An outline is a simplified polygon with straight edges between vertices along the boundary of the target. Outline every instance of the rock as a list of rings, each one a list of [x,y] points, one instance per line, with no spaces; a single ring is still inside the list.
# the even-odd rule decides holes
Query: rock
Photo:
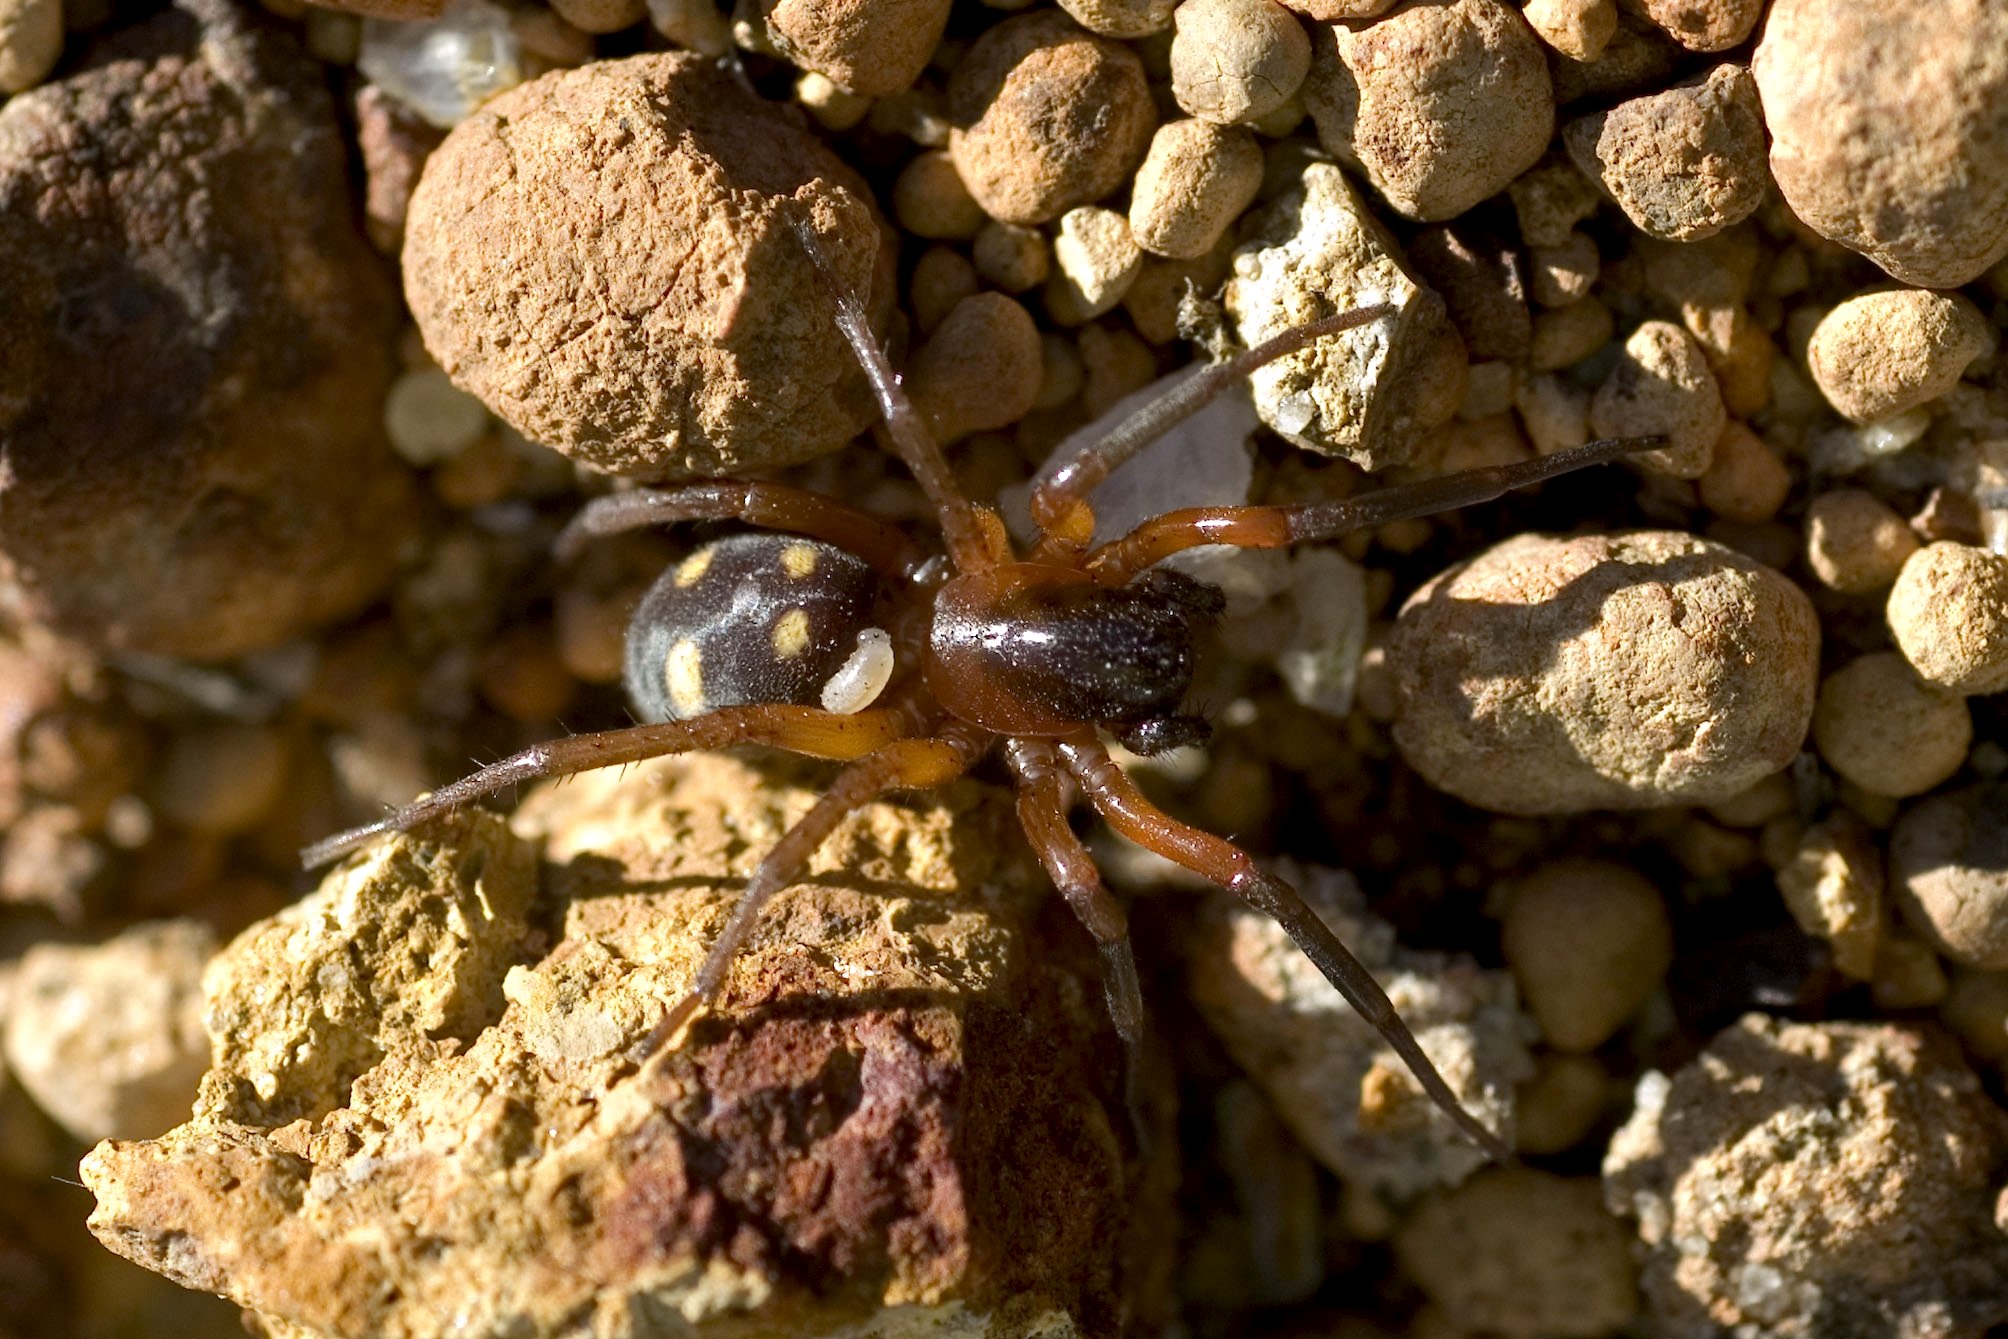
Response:
[[[371,241],[385,254],[396,255],[401,248],[409,201],[426,159],[443,138],[444,133],[373,84],[366,84],[354,95],[358,142],[365,175],[365,226]]]
[[[1079,325],[1117,307],[1141,268],[1143,253],[1124,213],[1089,204],[1070,210],[1060,218],[1053,244],[1054,268],[1045,294],[1048,314],[1063,325]]]
[[[1409,219],[1448,220],[1502,189],[1543,156],[1554,127],[1554,98],[1540,44],[1514,7],[1497,0],[1443,0],[1433,3],[1408,3],[1361,29],[1338,25],[1320,31],[1304,96],[1325,149],[1359,169],[1390,206]]]
[[[1360,306],[1386,302],[1399,308],[1390,330],[1386,321],[1325,338],[1256,372],[1251,379],[1258,412],[1267,425],[1298,446],[1330,455],[1342,455],[1371,470],[1414,458],[1427,432],[1453,416],[1464,391],[1465,356],[1441,306],[1405,272],[1392,239],[1369,213],[1337,167],[1313,162],[1304,167],[1298,182],[1257,216],[1248,241],[1233,254],[1233,277],[1226,283],[1224,303],[1239,341],[1249,347],[1293,327]]]
[[[1062,14],[1040,12],[1005,20],[982,33],[949,80],[950,152],[970,193],[990,216],[1005,223],[1040,224],[1118,191],[1145,155],[1157,117],[1140,59],[1124,45],[1083,32]]]
[[[1903,814],[1890,842],[1890,875],[1895,895],[1907,921],[1941,951],[1963,965],[1989,970],[2008,969],[2008,830],[2000,820],[2008,805],[2008,786],[1993,782],[1926,799]]]
[[[25,92],[40,83],[54,67],[63,50],[64,18],[61,0],[5,0],[0,6],[0,94],[10,95]]]
[[[1786,501],[1794,481],[1792,471],[1780,453],[1764,439],[1743,424],[1731,418],[1711,451],[1709,468],[1697,480],[1697,491],[1702,504],[1719,517],[1735,522],[1757,523],[1771,520]]]
[[[1871,834],[1859,820],[1843,811],[1805,830],[1787,861],[1778,868],[1778,887],[1788,909],[1802,930],[1829,943],[1836,969],[1857,980],[1867,980],[1874,976],[1878,951],[1884,939],[1885,878],[1882,853]]]
[[[2008,1317],[2008,1240],[1991,1221],[1993,1195],[2008,1148],[2008,1122],[1943,1035],[1924,1028],[1850,1023],[1797,1024],[1752,1014],[1715,1038],[1701,1056],[1670,1078],[1651,1073],[1639,1083],[1637,1110],[1613,1140],[1603,1166],[1606,1204],[1637,1221],[1643,1254],[1641,1280],[1653,1331],[1670,1339],[1711,1339],[1726,1332],[1758,1339],[1894,1339],[1898,1336],[1975,1335]]]
[[[1822,584],[1842,593],[1860,594],[1889,588],[1909,558],[1920,546],[1918,538],[1902,517],[1873,494],[1861,489],[1844,488],[1821,491],[1808,504],[1805,520],[1805,552],[1807,565]]]
[[[974,432],[1008,427],[1030,412],[1039,393],[1042,368],[1041,334],[1029,313],[1016,301],[997,292],[981,292],[960,301],[945,317],[911,359],[906,373],[909,393],[937,441],[945,445]]]
[[[1972,717],[1963,698],[1919,678],[1906,660],[1896,652],[1876,652],[1856,658],[1827,676],[1821,687],[1812,723],[1812,736],[1824,761],[1844,778],[1876,794],[1899,797],[1922,794],[1949,778],[1964,764],[1973,735]]]
[[[873,98],[899,93],[910,87],[925,68],[946,26],[952,0],[760,0],[766,35],[778,53],[800,67],[823,75],[838,87],[855,94]]]
[[[0,564],[17,616],[50,623],[96,646],[214,660],[270,646],[354,611],[382,588],[411,519],[408,479],[389,454],[375,411],[389,381],[392,302],[372,251],[353,227],[346,159],[320,67],[224,0],[188,0],[96,45],[68,77],[12,98],[0,112]]]
[[[1849,0],[1774,0],[1751,62],[1772,141],[1772,173],[1791,211],[1815,232],[1863,254],[1903,283],[1938,289],[1967,284],[2008,253],[2008,10],[1993,0],[1911,0],[1867,7]]]
[[[1617,1332],[1633,1318],[1639,1301],[1623,1227],[1604,1208],[1597,1184],[1591,1179],[1565,1177],[1523,1166],[1487,1168],[1456,1188],[1433,1195],[1408,1216],[1393,1239],[1398,1262],[1461,1331],[1517,1339],[1588,1339]]]
[[[1572,860],[1548,863],[1520,883],[1508,904],[1501,930],[1502,951],[1547,1043],[1563,1051],[1591,1051],[1605,1043],[1662,984],[1672,955],[1672,926],[1657,888],[1631,869],[1607,862]]]
[[[1617,29],[1619,11],[1615,0],[1530,0],[1522,13],[1530,27],[1552,48],[1576,62],[1596,60]]]
[[[1750,35],[1765,7],[1765,0],[1627,0],[1630,4],[1658,29],[1690,51],[1716,52],[1738,45]]]
[[[1404,605],[1388,644],[1389,664],[1399,689],[1394,742],[1430,783],[1474,805],[1504,813],[1549,814],[1707,803],[1727,798],[1791,761],[1805,736],[1817,683],[1818,624],[1806,596],[1779,574],[1719,544],[1677,532],[1641,531],[1573,538],[1521,535],[1501,543],[1423,585]]]
[[[893,209],[901,228],[917,237],[934,240],[963,240],[975,238],[989,220],[964,186],[949,154],[943,150],[929,150],[913,157],[901,171],[893,187]]]
[[[921,804],[873,804],[839,828],[801,884],[780,893],[729,976],[723,1004],[637,1073],[634,1049],[690,980],[754,861],[817,797],[724,756],[694,755],[539,789],[517,810],[516,828],[545,840],[545,866],[491,816],[469,814],[363,853],[285,917],[248,931],[211,972],[217,1062],[194,1120],[157,1142],[102,1144],[82,1170],[100,1198],[92,1229],[112,1248],[190,1286],[222,1292],[288,1336],[600,1335],[861,1330],[962,1334],[1109,1334],[1119,1315],[1162,1316],[1144,1292],[1164,1267],[1130,1248],[1168,1240],[1164,1186],[1126,1180],[1119,1054],[1096,991],[1026,939],[1045,882],[1013,844],[1011,809],[994,790],[964,782]],[[1129,1231],[1132,1190],[1155,1226]]]
[[[1285,1123],[1319,1161],[1348,1180],[1400,1196],[1458,1181],[1486,1162],[1484,1153],[1454,1130],[1372,1026],[1358,1016],[1273,920],[1239,905],[1216,899],[1189,941],[1188,980],[1197,1004],[1230,1053],[1269,1096]],[[1511,1142],[1511,1087],[1532,1072],[1527,1046],[1534,1028],[1515,1007],[1509,978],[1459,957],[1405,951],[1396,944],[1391,927],[1369,914],[1354,882],[1343,872],[1308,866],[1278,867],[1379,983],[1467,1109]]]
[[[1841,415],[1860,424],[1896,415],[1940,397],[1958,383],[1966,367],[1992,347],[1995,338],[1986,317],[1973,303],[1958,295],[1892,287],[1861,293],[1837,305],[1815,326],[1807,345],[1807,365],[1822,393]]]
[[[1591,405],[1590,428],[1595,437],[1663,435],[1670,439],[1667,447],[1635,458],[1643,465],[1678,478],[1698,478],[1705,474],[1728,421],[1719,386],[1698,344],[1686,331],[1668,321],[1644,321],[1625,341],[1622,355],[1597,390]]]
[[[1984,695],[2008,690],[2008,556],[1952,541],[1938,541],[1915,551],[1904,563],[1890,591],[1885,613],[1898,649],[1925,680],[1964,695]]]
[[[877,416],[863,373],[835,325],[833,301],[790,225],[795,217],[811,223],[839,278],[882,324],[893,294],[890,250],[864,183],[779,109],[754,99],[717,67],[693,55],[671,53],[605,61],[544,76],[493,99],[453,130],[429,159],[411,202],[403,260],[407,296],[431,354],[444,370],[518,431],[598,469],[641,477],[729,473],[802,461],[844,445]]]
[[[1197,119],[1169,121],[1157,129],[1145,159],[1136,174],[1128,218],[1130,231],[1139,245],[1153,254],[1179,259],[1196,259],[1211,251],[1255,197],[1262,181],[1264,160],[1260,145],[1250,131]]]
[[[1768,184],[1763,120],[1754,82],[1742,66],[1724,63],[1701,78],[1569,122],[1562,136],[1571,156],[1584,173],[1599,180],[1636,226],[1653,237],[1685,242],[1711,236],[1751,215],[1763,200]]]
[[[1533,324],[1527,301],[1527,286],[1520,259],[1511,247],[1477,230],[1465,228],[1434,227],[1417,234],[1408,247],[1408,259],[1423,280],[1445,299],[1449,315],[1472,359],[1516,360],[1527,355]]]
[[[74,1137],[87,1143],[108,1137],[145,1138],[159,1134],[186,1119],[208,1059],[203,1033],[201,979],[204,965],[215,948],[213,932],[195,921],[168,921],[141,925],[96,945],[41,944],[22,956],[5,1016],[4,1042],[7,1066],[33,1100]]]
[[[1160,31],[1170,24],[1178,0],[1060,0],[1060,7],[1082,26],[1100,35],[1121,39],[1137,39]]]
[[[1311,63],[1311,42],[1300,23],[1284,7],[1271,0],[1183,0],[1174,13],[1175,32],[1170,50],[1170,75],[1174,99],[1188,115],[1219,124],[1245,124],[1258,121],[1286,106],[1303,84]]]

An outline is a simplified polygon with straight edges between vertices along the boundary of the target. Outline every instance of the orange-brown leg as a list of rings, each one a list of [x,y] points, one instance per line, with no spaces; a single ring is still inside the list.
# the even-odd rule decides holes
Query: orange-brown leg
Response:
[[[1135,843],[1205,877],[1276,920],[1327,979],[1396,1051],[1434,1103],[1494,1159],[1509,1160],[1512,1154],[1504,1142],[1466,1110],[1393,1007],[1382,988],[1289,884],[1260,869],[1249,855],[1223,839],[1174,820],[1150,803],[1092,735],[1083,733],[1060,742],[1057,752],[1094,807],[1115,830]]]
[[[843,715],[806,707],[786,705],[725,708],[696,718],[566,737],[531,747],[454,782],[375,821],[325,838],[302,851],[302,863],[308,870],[338,859],[383,834],[410,829],[519,782],[636,762],[657,756],[746,744],[763,744],[814,757],[842,760],[860,758],[915,733],[919,725],[910,707],[892,706]]]
[[[656,1026],[642,1046],[641,1059],[646,1059],[677,1034],[699,1009],[716,999],[731,963],[748,938],[767,902],[796,876],[845,816],[891,790],[935,788],[963,774],[983,756],[995,736],[952,722],[940,735],[899,740],[881,747],[842,770],[816,804],[782,836],[755,867],[723,929],[709,950],[692,985]]]
[[[1118,587],[1165,558],[1188,548],[1216,544],[1250,548],[1273,548],[1326,539],[1395,520],[1438,513],[1496,499],[1511,490],[1536,484],[1575,470],[1666,446],[1665,437],[1602,439],[1526,461],[1462,471],[1411,484],[1388,487],[1340,501],[1284,506],[1201,507],[1169,512],[1143,522],[1126,535],[1096,548],[1085,560],[1088,568],[1102,584]]]
[[[560,562],[570,561],[590,538],[661,524],[695,520],[740,520],[759,527],[799,534],[830,543],[863,560],[893,580],[910,577],[927,555],[897,527],[819,493],[767,481],[705,480],[666,489],[640,489],[603,496],[584,505],[558,537],[553,549]]]

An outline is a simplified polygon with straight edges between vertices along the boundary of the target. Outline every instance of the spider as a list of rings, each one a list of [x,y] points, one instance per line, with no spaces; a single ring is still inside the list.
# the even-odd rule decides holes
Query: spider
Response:
[[[590,538],[679,520],[734,520],[759,529],[705,545],[665,572],[638,604],[627,633],[624,680],[642,724],[538,744],[302,852],[309,869],[515,784],[678,753],[754,743],[845,763],[818,801],[760,860],[684,997],[666,1012],[639,1052],[651,1056],[719,994],[729,966],[768,901],[789,883],[847,814],[887,792],[942,786],[997,750],[1015,783],[1017,816],[1034,853],[1101,953],[1108,1010],[1134,1068],[1143,1025],[1139,979],[1123,912],[1067,818],[1076,790],[1117,833],[1216,884],[1272,917],[1402,1059],[1431,1100],[1494,1159],[1510,1158],[1506,1144],[1463,1106],[1372,977],[1294,890],[1229,841],[1171,818],[1146,799],[1101,741],[1105,731],[1142,756],[1207,739],[1207,721],[1181,710],[1194,673],[1198,641],[1225,604],[1219,591],[1158,563],[1197,545],[1279,548],[1484,501],[1582,467],[1665,445],[1659,437],[1600,440],[1524,462],[1471,470],[1330,503],[1189,508],[1157,515],[1116,540],[1095,545],[1091,493],[1111,472],[1170,427],[1252,372],[1321,338],[1394,314],[1388,306],[1361,307],[1290,330],[1176,384],[1051,472],[1030,500],[1039,537],[1021,555],[994,509],[966,498],[870,331],[858,295],[843,289],[808,226],[794,229],[832,292],[838,326],[863,367],[883,415],[875,430],[920,484],[940,526],[941,552],[919,545],[897,527],[827,496],[769,481],[715,479],[604,496],[581,509],[555,545],[562,562]]]

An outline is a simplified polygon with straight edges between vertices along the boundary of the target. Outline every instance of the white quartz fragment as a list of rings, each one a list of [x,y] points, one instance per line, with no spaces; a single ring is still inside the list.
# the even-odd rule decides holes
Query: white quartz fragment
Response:
[[[434,125],[450,129],[488,99],[523,81],[520,48],[507,10],[483,0],[453,0],[436,20],[411,22],[372,18],[365,20],[357,66],[367,78]]]

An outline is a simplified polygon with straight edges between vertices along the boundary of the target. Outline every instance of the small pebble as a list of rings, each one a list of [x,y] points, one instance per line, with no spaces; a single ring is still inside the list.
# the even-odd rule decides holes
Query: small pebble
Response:
[[[972,247],[974,269],[984,281],[1008,293],[1024,292],[1043,283],[1050,271],[1051,253],[1044,234],[1038,228],[990,221],[976,234]]]
[[[385,429],[395,450],[409,463],[420,466],[438,465],[468,448],[486,432],[491,421],[485,406],[473,395],[454,386],[446,374],[434,367],[407,371],[392,384],[384,404]]]
[[[834,132],[849,130],[864,120],[876,104],[873,99],[842,88],[821,73],[811,70],[801,74],[795,84],[795,99],[823,127]]]
[[[1878,1008],[1890,1011],[1910,1011],[1936,1007],[1948,994],[1949,982],[1937,953],[1928,945],[1901,931],[1894,931],[1883,938],[1876,958],[1870,996]]]
[[[1589,439],[1588,417],[1590,397],[1588,392],[1552,374],[1524,377],[1515,390],[1514,409],[1538,455],[1547,455],[1561,449],[1586,443]]]
[[[1004,223],[1041,224],[1117,191],[1145,155],[1156,117],[1141,61],[1125,46],[1081,31],[1062,14],[1039,12],[1009,19],[986,30],[955,69],[947,87],[953,125],[949,146],[962,180],[986,213]]]
[[[1525,355],[1532,330],[1523,262],[1513,248],[1478,229],[1452,225],[1424,229],[1406,247],[1409,264],[1426,284],[1444,298],[1452,321],[1473,360],[1517,360]]]
[[[1391,207],[1407,218],[1425,221],[1449,219],[1497,192],[1542,158],[1554,129],[1554,98],[1541,45],[1514,8],[1498,0],[1447,0],[1443,3],[1404,6],[1365,28],[1336,25],[1320,31],[1304,96],[1323,146],[1342,161],[1357,167]]]
[[[14,94],[26,91],[41,82],[53,68],[63,50],[64,18],[61,0],[0,0],[0,94]]]
[[[1698,52],[1716,52],[1738,45],[1750,35],[1764,9],[1765,0],[1633,0],[1638,10],[1656,27],[1688,50]]]
[[[1561,1052],[1587,1052],[1603,1045],[1660,986],[1672,957],[1672,929],[1660,893],[1649,881],[1627,867],[1603,861],[1574,860],[1551,863],[1524,879],[1514,891],[1501,927],[1502,950],[1547,1042]]]
[[[224,834],[242,832],[256,825],[280,799],[291,767],[291,751],[283,737],[271,727],[234,723],[219,723],[179,734],[171,744],[155,778],[154,799],[157,810],[170,821],[198,832]]]
[[[622,31],[641,22],[648,15],[645,0],[550,0],[551,8],[568,23],[588,34],[608,34]]]
[[[1966,1048],[1981,1059],[1997,1064],[2008,1061],[2008,972],[1985,972],[1959,966],[1952,974],[1946,996],[1940,1006],[1940,1019],[1958,1034]]]
[[[1976,1336],[2008,1318],[2008,1240],[1992,1221],[1998,1170],[2008,1153],[2008,1121],[1943,1034],[1931,1028],[1839,1022],[1801,1024],[1752,1014],[1714,1038],[1702,1054],[1670,1078],[1651,1072],[1637,1085],[1635,1114],[1613,1139],[1603,1165],[1605,1203],[1615,1212],[1636,1220],[1646,1332],[1685,1339],[1732,1334],[1749,1339],[1873,1336]]]
[[[1885,288],[1860,294],[1837,305],[1817,324],[1807,345],[1807,363],[1817,385],[1835,410],[1853,422],[1864,423],[1897,415],[1938,398],[1957,384],[1966,367],[1992,347],[1996,338],[1980,309],[1961,295],[1910,288]]]
[[[962,299],[938,325],[908,363],[908,391],[938,441],[944,446],[974,432],[1008,427],[1031,411],[1040,393],[1043,346],[1037,326],[1023,306],[1004,294],[985,292]]]
[[[1718,386],[1697,342],[1683,329],[1669,322],[1655,320],[1642,323],[1625,341],[1622,357],[1595,393],[1591,407],[1591,432],[1598,438],[1663,434],[1671,440],[1666,448],[1635,458],[1641,466],[1678,478],[1695,479],[1705,473],[1728,420]]]
[[[1400,698],[1393,739],[1404,756],[1431,784],[1482,808],[1520,815],[1705,803],[1726,798],[1792,761],[1805,736],[1817,685],[1819,628],[1811,604],[1793,582],[1723,546],[1678,532],[1640,531],[1573,538],[1521,534],[1426,583],[1403,607],[1387,647]]]
[[[1529,368],[1535,371],[1553,371],[1572,366],[1596,353],[1609,343],[1615,332],[1615,319],[1609,307],[1593,296],[1567,305],[1538,313],[1533,317],[1527,355]]]
[[[1638,1304],[1634,1270],[1622,1225],[1604,1209],[1597,1182],[1587,1178],[1568,1178],[1522,1166],[1485,1168],[1462,1185],[1424,1200],[1404,1221],[1393,1240],[1398,1262],[1462,1333],[1500,1336],[1504,1339],[1587,1339],[1616,1333],[1632,1319]]]
[[[1158,32],[1170,24],[1178,0],[1059,0],[1060,7],[1084,28],[1103,36],[1120,39],[1137,39]]]
[[[1972,717],[1963,698],[1922,680],[1902,656],[1894,652],[1875,652],[1857,658],[1830,674],[1821,686],[1813,720],[1813,738],[1824,761],[1847,780],[1877,794],[1906,798],[1932,789],[1959,770],[1973,739]]]
[[[1565,157],[1557,154],[1544,159],[1538,165],[1516,176],[1507,188],[1520,228],[1521,238],[1529,247],[1568,245],[1578,224],[1595,214],[1600,202],[1595,186]]]
[[[1924,679],[1967,697],[2008,691],[2008,557],[1980,547],[1942,541],[1921,548],[1905,561],[1891,589],[1887,605],[1888,625],[1899,649]]]
[[[1184,0],[1173,15],[1176,28],[1170,51],[1170,73],[1173,96],[1187,115],[1224,125],[1257,122],[1287,107],[1303,84],[1311,64],[1311,44],[1301,25],[1286,9],[1270,0]]]
[[[1601,258],[1594,240],[1579,231],[1573,231],[1560,245],[1528,247],[1529,296],[1543,307],[1560,309],[1588,297],[1600,273]]]
[[[1776,514],[1785,501],[1794,480],[1784,459],[1761,437],[1739,421],[1729,420],[1714,448],[1708,470],[1697,480],[1699,499],[1710,511],[1728,520],[1749,523],[1767,521]]]
[[[1628,101],[1567,124],[1563,137],[1569,153],[1586,175],[1598,178],[1636,226],[1650,236],[1684,242],[1711,236],[1751,215],[1762,201],[1769,184],[1763,123],[1754,82],[1743,66],[1724,63],[1701,79]]]
[[[109,1138],[151,1138],[188,1119],[198,1083],[209,1065],[209,1047],[203,1028],[201,975],[216,946],[213,931],[192,920],[142,924],[94,945],[43,945],[30,949],[20,960],[5,1018],[4,1044],[7,1066],[37,1104],[75,1138],[87,1144]]]
[[[839,87],[861,96],[879,98],[909,89],[927,65],[946,26],[952,0],[770,0],[760,6],[765,35],[775,52],[801,68],[823,74]]]
[[[1125,215],[1099,206],[1081,206],[1061,217],[1053,243],[1054,269],[1047,282],[1045,300],[1048,315],[1063,325],[1079,325],[1117,307],[1141,267],[1143,253]]]
[[[1206,254],[1254,199],[1263,177],[1265,159],[1253,135],[1248,130],[1219,126],[1202,119],[1169,121],[1157,129],[1145,159],[1136,174],[1129,211],[1129,231],[1137,244],[1153,254],[1178,259],[1192,259]]]
[[[961,251],[947,246],[934,246],[925,251],[914,264],[907,295],[909,308],[916,328],[923,335],[931,332],[957,304],[978,291],[979,283],[973,264]]]
[[[1546,1050],[1537,1057],[1535,1075],[1519,1088],[1516,1099],[1516,1150],[1525,1155],[1540,1156],[1563,1152],[1577,1146],[1591,1133],[1610,1099],[1612,1083],[1602,1064],[1592,1056]]]
[[[1873,835],[1860,820],[1843,811],[1803,831],[1786,861],[1777,868],[1777,881],[1782,900],[1802,930],[1829,943],[1837,970],[1859,981],[1873,977],[1885,925],[1885,879],[1883,855]]]
[[[903,228],[915,236],[932,240],[974,238],[986,224],[986,216],[962,183],[948,152],[936,150],[922,153],[910,161],[895,181],[892,194],[894,214]]]
[[[1921,543],[1900,515],[1867,490],[1844,488],[1820,492],[1808,506],[1805,519],[1805,553],[1807,565],[1822,584],[1842,593],[1861,594],[1887,589]]]
[[[2008,969],[2008,827],[2000,819],[2008,810],[2008,785],[1996,782],[1927,798],[1902,814],[1890,841],[1890,872],[1893,889],[1907,921],[1945,954],[1963,965],[1989,970]]]
[[[1536,34],[1562,55],[1579,62],[1595,61],[1616,31],[1618,24],[1618,6],[1615,0],[1528,0],[1522,15]]]

